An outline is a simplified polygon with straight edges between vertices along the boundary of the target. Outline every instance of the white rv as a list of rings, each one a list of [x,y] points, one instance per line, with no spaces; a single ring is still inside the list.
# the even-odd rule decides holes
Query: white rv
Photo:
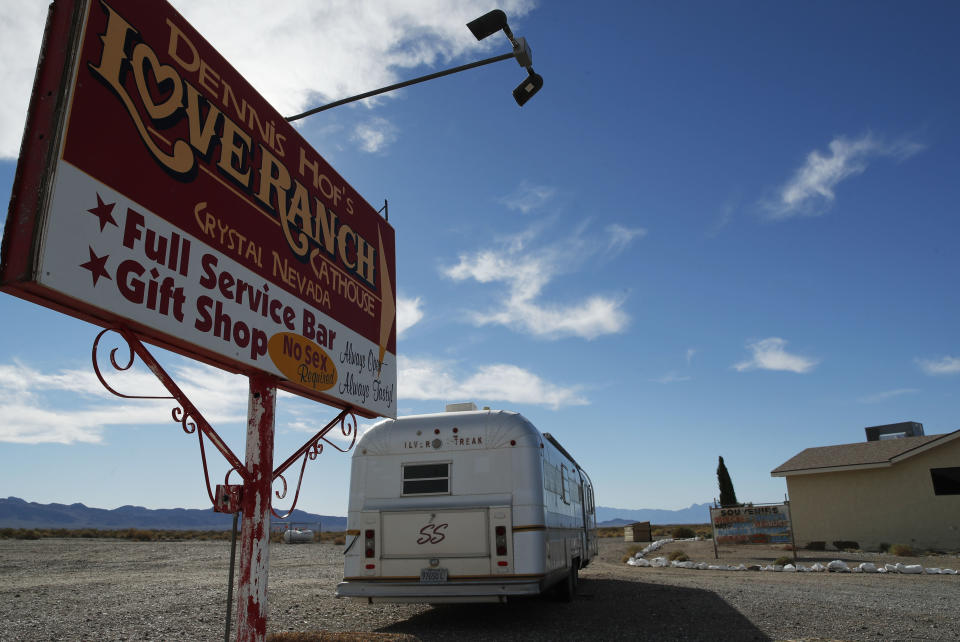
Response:
[[[598,552],[593,487],[588,475],[551,435],[540,432],[519,413],[485,409],[479,412],[473,403],[449,405],[445,413],[403,417],[378,423],[360,439],[353,454],[343,581],[337,586],[336,595],[374,602],[467,602],[506,601],[508,597],[539,594],[553,587],[564,600],[573,598],[579,569],[586,566]]]

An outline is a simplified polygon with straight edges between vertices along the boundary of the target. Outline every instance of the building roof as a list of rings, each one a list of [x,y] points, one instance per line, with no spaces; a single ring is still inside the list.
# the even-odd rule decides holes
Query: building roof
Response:
[[[844,470],[887,467],[909,457],[932,448],[938,447],[960,436],[960,429],[951,433],[855,443],[821,447],[807,448],[771,471],[771,476],[785,477],[790,475],[824,473]]]

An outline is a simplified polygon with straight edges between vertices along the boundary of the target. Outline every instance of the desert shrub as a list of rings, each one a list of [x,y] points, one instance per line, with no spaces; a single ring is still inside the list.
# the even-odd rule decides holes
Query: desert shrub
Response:
[[[889,547],[888,551],[890,555],[904,557],[911,557],[915,556],[915,552],[909,545],[901,544],[896,544]]]
[[[879,551],[882,553],[887,553],[889,550],[891,546],[890,544],[885,542],[881,542],[879,545]]]
[[[683,539],[692,538],[696,537],[696,532],[692,528],[684,526],[678,526],[673,529],[672,534],[673,539]]]
[[[30,540],[35,540],[41,537],[40,533],[34,529],[20,529],[16,537],[19,539]]]
[[[826,541],[812,541],[807,543],[806,548],[807,550],[816,551],[824,551],[826,547]]]
[[[860,548],[858,542],[854,541],[839,540],[832,542],[833,546],[838,550],[847,551],[845,550],[851,549],[856,550]]]
[[[345,545],[345,536],[343,535],[339,535],[341,536],[336,537],[332,540],[334,545],[338,545],[341,546]]]
[[[667,557],[668,561],[679,561],[681,562],[689,560],[689,556],[682,550],[674,550],[669,553]]]
[[[786,556],[780,556],[774,561],[774,565],[784,566],[788,564],[792,564],[794,560],[790,557]]]

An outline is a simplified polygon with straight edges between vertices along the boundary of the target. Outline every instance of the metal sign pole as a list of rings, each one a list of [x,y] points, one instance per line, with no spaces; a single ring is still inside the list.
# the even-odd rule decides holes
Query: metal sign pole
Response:
[[[713,546],[715,554],[715,559],[719,559],[716,528],[714,521],[713,514],[711,510],[710,514],[712,533]],[[715,498],[714,505],[715,509],[717,502]]]
[[[276,394],[275,380],[261,375],[250,375],[249,381],[248,418],[245,462],[247,475],[244,481],[241,503],[242,516],[240,566],[237,609],[238,617],[237,640],[241,642],[264,642],[266,638],[271,496],[273,476],[273,456]]]
[[[792,518],[792,510],[790,507],[790,503],[785,494],[785,499],[784,501],[787,508],[789,518],[791,539],[791,547],[792,547],[794,563],[796,564],[798,559],[796,542],[794,528]]]

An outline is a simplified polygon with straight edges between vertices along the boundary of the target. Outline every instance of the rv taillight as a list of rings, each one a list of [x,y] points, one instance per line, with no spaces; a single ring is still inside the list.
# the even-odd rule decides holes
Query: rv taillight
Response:
[[[496,552],[497,556],[503,556],[507,555],[507,545],[506,530],[505,526],[497,526],[495,530]]]
[[[371,558],[375,557],[375,533],[373,529],[369,529],[365,531],[365,554],[366,558]]]

